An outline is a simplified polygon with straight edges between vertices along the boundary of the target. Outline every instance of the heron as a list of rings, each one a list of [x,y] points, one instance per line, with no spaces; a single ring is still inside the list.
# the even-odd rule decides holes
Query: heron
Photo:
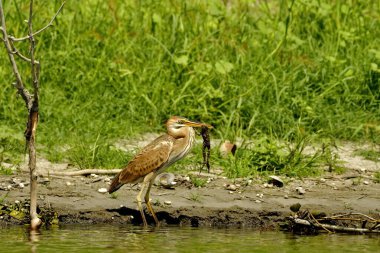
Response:
[[[157,226],[160,224],[150,202],[150,190],[156,176],[161,173],[172,164],[186,156],[193,146],[195,138],[195,127],[201,127],[213,128],[209,124],[191,121],[183,117],[173,116],[166,121],[167,133],[158,137],[136,154],[122,170],[114,177],[108,190],[110,194],[116,191],[125,184],[129,183],[133,184],[142,182],[141,188],[136,197],[138,207],[145,227],[147,227],[147,223],[142,206],[142,200],[141,198],[144,191],[146,189],[145,197],[144,198],[147,208],[152,215]]]

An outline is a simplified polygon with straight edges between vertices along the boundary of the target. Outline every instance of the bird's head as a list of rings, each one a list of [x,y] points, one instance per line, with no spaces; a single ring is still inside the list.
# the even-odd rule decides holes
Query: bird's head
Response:
[[[191,121],[183,117],[176,116],[172,116],[167,122],[166,125],[169,133],[180,136],[181,135],[185,135],[189,127],[202,127],[213,128],[211,125],[204,123],[199,122]]]

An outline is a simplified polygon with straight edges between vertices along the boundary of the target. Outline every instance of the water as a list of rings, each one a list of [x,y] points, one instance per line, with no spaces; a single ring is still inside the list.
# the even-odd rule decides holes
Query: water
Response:
[[[106,226],[65,226],[61,228],[42,230],[40,234],[35,237],[35,241],[31,243],[27,230],[22,227],[16,227],[0,229],[0,252],[73,252],[89,252],[93,253],[100,252],[160,252],[164,253],[184,252],[284,252],[372,252],[380,252],[380,236],[358,235],[325,234],[316,236],[300,236],[279,232],[260,232],[248,229],[225,229],[178,227],[167,227],[146,229],[134,226]]]

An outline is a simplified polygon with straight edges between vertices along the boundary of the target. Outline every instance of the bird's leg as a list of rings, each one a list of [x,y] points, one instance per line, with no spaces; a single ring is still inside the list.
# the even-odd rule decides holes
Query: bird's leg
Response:
[[[148,188],[145,195],[145,202],[147,206],[149,211],[152,215],[154,219],[157,226],[159,226],[159,222],[154,211],[150,202],[150,198],[149,196],[151,187],[153,183],[156,176],[156,174],[152,174],[148,187]]]
[[[136,196],[138,207],[140,211],[141,215],[144,225],[144,227],[147,227],[147,223],[144,212],[142,206],[141,196],[143,192],[146,185],[145,178],[144,181],[141,187],[141,189],[137,196]]]

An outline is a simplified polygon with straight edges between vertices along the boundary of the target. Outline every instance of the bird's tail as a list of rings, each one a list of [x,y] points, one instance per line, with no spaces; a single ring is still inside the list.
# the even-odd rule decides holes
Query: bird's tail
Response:
[[[119,177],[120,173],[118,173],[113,179],[109,188],[108,191],[110,194],[116,191],[121,187],[124,186],[122,185],[124,184],[119,182]]]

